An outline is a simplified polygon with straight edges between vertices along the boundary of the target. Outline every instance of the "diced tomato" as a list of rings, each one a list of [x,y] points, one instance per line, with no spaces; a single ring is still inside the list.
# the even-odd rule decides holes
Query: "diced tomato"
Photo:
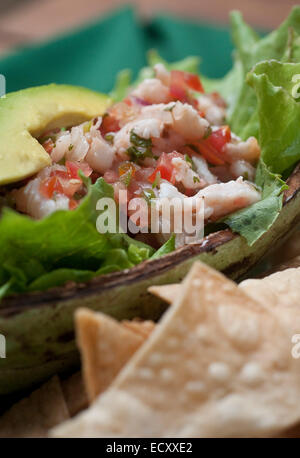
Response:
[[[224,126],[213,132],[212,133],[206,140],[209,144],[219,152],[223,152],[223,149],[226,144],[227,143],[231,141],[231,132],[229,126]]]
[[[182,102],[188,102],[189,98],[188,89],[192,89],[200,92],[204,92],[202,84],[198,76],[193,74],[177,70],[172,70],[171,73],[170,90],[170,94],[173,98]]]
[[[66,161],[67,172],[70,179],[80,179],[78,173],[80,169],[86,177],[88,177],[92,174],[92,170],[88,164],[83,162],[81,163]]]
[[[179,157],[183,158],[185,157],[181,154],[177,152],[174,152],[170,153],[162,153],[159,159],[158,160],[156,168],[152,174],[148,177],[148,181],[152,183],[155,181],[157,173],[159,172],[161,178],[166,180],[172,183],[175,181],[173,176],[174,168],[172,164],[172,159],[175,157]]]
[[[184,73],[184,79],[188,87],[196,91],[204,93],[204,89],[199,77],[200,76],[190,73],[186,72],[182,72]]]
[[[58,177],[57,176],[52,176],[43,180],[40,186],[40,191],[43,196],[49,199],[53,197],[54,193],[63,194],[64,192],[63,187]]]
[[[116,132],[120,130],[120,128],[119,121],[113,116],[107,113],[103,116],[102,121],[100,128],[101,135],[103,136],[105,135],[109,132]]]
[[[226,143],[230,142],[231,138],[231,132],[229,126],[224,126],[213,132],[205,139],[197,143],[197,146],[200,152],[209,163],[216,165],[224,165],[226,161],[224,154],[224,148]]]
[[[188,101],[188,97],[183,72],[175,70],[171,70],[170,89],[170,93],[171,97],[175,99],[183,102],[187,102]]]
[[[215,165],[224,165],[225,161],[220,155],[209,143],[205,143],[205,141],[197,143],[197,145],[198,149],[202,156],[206,159],[208,163]]]

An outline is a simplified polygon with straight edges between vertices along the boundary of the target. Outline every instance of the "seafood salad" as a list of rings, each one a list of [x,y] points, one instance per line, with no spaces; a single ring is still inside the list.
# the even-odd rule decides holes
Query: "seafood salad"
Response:
[[[42,170],[22,187],[11,192],[17,210],[37,219],[42,218],[57,210],[76,209],[86,192],[85,185],[78,174],[79,170],[94,182],[100,177],[113,186],[115,199],[118,204],[121,190],[126,191],[126,203],[129,209],[141,199],[149,203],[152,199],[159,203],[160,199],[177,197],[191,201],[200,196],[204,201],[204,214],[205,222],[215,221],[235,211],[248,206],[260,200],[260,190],[253,184],[257,162],[260,156],[260,148],[255,136],[243,141],[225,124],[226,112],[226,103],[217,92],[205,93],[199,76],[179,70],[167,70],[163,63],[154,66],[155,76],[148,78],[130,90],[123,100],[114,104],[102,115],[82,124],[44,132],[38,139],[52,159],[52,164]],[[146,241],[151,245],[162,244],[170,234],[163,234],[153,237],[149,234]],[[187,240],[180,234],[176,234],[176,246],[184,245]]]

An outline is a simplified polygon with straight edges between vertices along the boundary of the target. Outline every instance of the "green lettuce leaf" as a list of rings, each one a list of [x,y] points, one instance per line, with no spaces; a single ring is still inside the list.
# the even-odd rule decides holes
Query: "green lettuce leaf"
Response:
[[[174,234],[151,256],[151,260],[159,258],[164,255],[173,252],[175,249],[175,234]]]
[[[293,92],[296,88],[297,82],[292,80],[299,75],[298,86],[300,81],[300,63],[283,63],[273,60],[257,64],[247,78],[248,83],[253,87],[257,96],[258,104],[259,134],[259,141],[261,148],[261,157],[270,170],[275,173],[282,173],[300,160],[300,98],[296,98]]]
[[[89,185],[88,193],[78,208],[73,211],[58,211],[41,220],[37,221],[8,209],[4,209],[0,222],[0,283],[1,287],[0,295],[42,289],[63,284],[67,281],[85,281],[100,273],[105,273],[130,268],[144,260],[149,259],[154,250],[149,246],[130,238],[125,234],[100,234],[96,228],[96,220],[99,213],[96,209],[96,202],[102,197],[113,197],[113,188],[100,178],[94,185]]]
[[[245,237],[249,245],[252,245],[270,228],[277,218],[282,208],[282,191],[287,188],[285,182],[281,180],[279,175],[271,173],[262,160],[261,160],[258,166],[256,176],[256,184],[262,191],[262,199],[258,202],[246,208],[236,212],[229,216],[223,219],[223,222],[229,226],[234,231]]]
[[[235,213],[224,220],[232,229],[245,237],[250,244],[254,243],[264,232],[268,230],[278,216],[282,206],[282,190],[287,187],[278,174],[282,174],[288,170],[290,171],[300,159],[300,96],[297,90],[300,80],[300,63],[284,63],[273,60],[258,63],[249,74],[247,78],[248,83],[254,88],[257,98],[257,117],[259,129],[259,141],[261,148],[261,160],[256,173],[256,183],[262,190],[262,200],[248,208]]]
[[[228,121],[234,133],[244,138],[250,135],[258,135],[257,106],[257,99],[254,92],[246,82],[246,75],[252,68],[256,64],[261,61],[271,59],[283,60],[290,59],[294,62],[294,59],[299,59],[299,47],[298,36],[300,33],[300,7],[294,7],[286,20],[282,23],[280,27],[261,39],[247,24],[245,24],[240,13],[236,11],[231,14],[232,37],[236,48],[236,57],[241,62],[243,75],[243,84],[237,88],[237,95],[232,106],[228,117]]]

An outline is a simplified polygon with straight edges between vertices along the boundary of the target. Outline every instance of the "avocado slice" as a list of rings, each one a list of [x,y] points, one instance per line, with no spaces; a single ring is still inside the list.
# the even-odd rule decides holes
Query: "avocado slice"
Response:
[[[31,88],[8,94],[0,99],[0,185],[18,181],[33,175],[43,168],[51,163],[50,157],[36,138],[46,131],[54,128],[75,125],[102,114],[111,103],[109,97],[85,88],[73,86],[51,84],[43,86]]]
[[[55,373],[61,373],[74,369],[80,363],[74,340],[73,321],[74,310],[82,306],[101,311],[118,319],[139,317],[157,319],[166,308],[166,304],[146,291],[151,284],[164,284],[178,282],[184,277],[195,260],[200,260],[221,271],[233,279],[239,279],[269,251],[284,242],[300,221],[300,167],[297,167],[288,180],[289,188],[284,193],[284,203],[281,213],[271,228],[253,245],[249,246],[244,238],[228,229],[211,234],[203,239],[200,243],[183,247],[161,258],[147,261],[125,272],[118,272],[101,276],[85,284],[75,284],[53,289],[42,293],[32,293],[9,297],[0,304],[0,332],[6,337],[7,347],[7,358],[0,360],[0,401],[4,400],[8,394],[31,387],[35,384],[45,380]]]

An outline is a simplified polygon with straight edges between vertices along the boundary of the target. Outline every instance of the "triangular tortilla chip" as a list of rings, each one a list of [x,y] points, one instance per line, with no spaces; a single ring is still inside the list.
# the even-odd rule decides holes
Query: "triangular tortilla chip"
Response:
[[[86,391],[84,386],[83,379],[81,372],[78,372],[67,378],[61,381],[62,388],[68,409],[70,413],[71,417],[73,416],[82,410],[88,407],[88,401]]]
[[[155,323],[153,321],[149,320],[142,321],[136,320],[123,320],[121,324],[128,329],[129,329],[134,332],[141,335],[145,338],[148,338],[151,333],[155,327]]]
[[[78,346],[81,352],[83,376],[89,401],[91,402],[101,393],[107,389],[120,370],[135,352],[140,345],[144,342],[145,338],[142,334],[134,332],[115,320],[99,312],[94,312],[88,309],[79,309],[75,315],[75,323]]]
[[[170,304],[171,304],[175,301],[178,296],[180,289],[181,291],[182,285],[180,284],[168,284],[170,285],[152,286],[147,289],[150,293],[156,296]]]
[[[294,307],[300,311],[300,268],[290,268],[285,270],[274,273],[262,279],[249,279],[240,283],[239,287],[245,292],[256,300],[266,305],[284,307]]]
[[[31,393],[29,397],[22,400],[17,403],[0,418],[0,437],[18,438],[33,437],[46,437],[49,429],[61,423],[70,417],[65,401],[59,379],[55,376],[41,387]]]
[[[108,390],[88,410],[54,430],[54,435],[60,437],[233,437],[271,436],[300,420],[300,362],[292,358],[290,340],[285,330],[272,312],[249,297],[231,281],[207,266],[197,262],[193,266],[175,303],[168,310],[150,337],[124,368]]]

